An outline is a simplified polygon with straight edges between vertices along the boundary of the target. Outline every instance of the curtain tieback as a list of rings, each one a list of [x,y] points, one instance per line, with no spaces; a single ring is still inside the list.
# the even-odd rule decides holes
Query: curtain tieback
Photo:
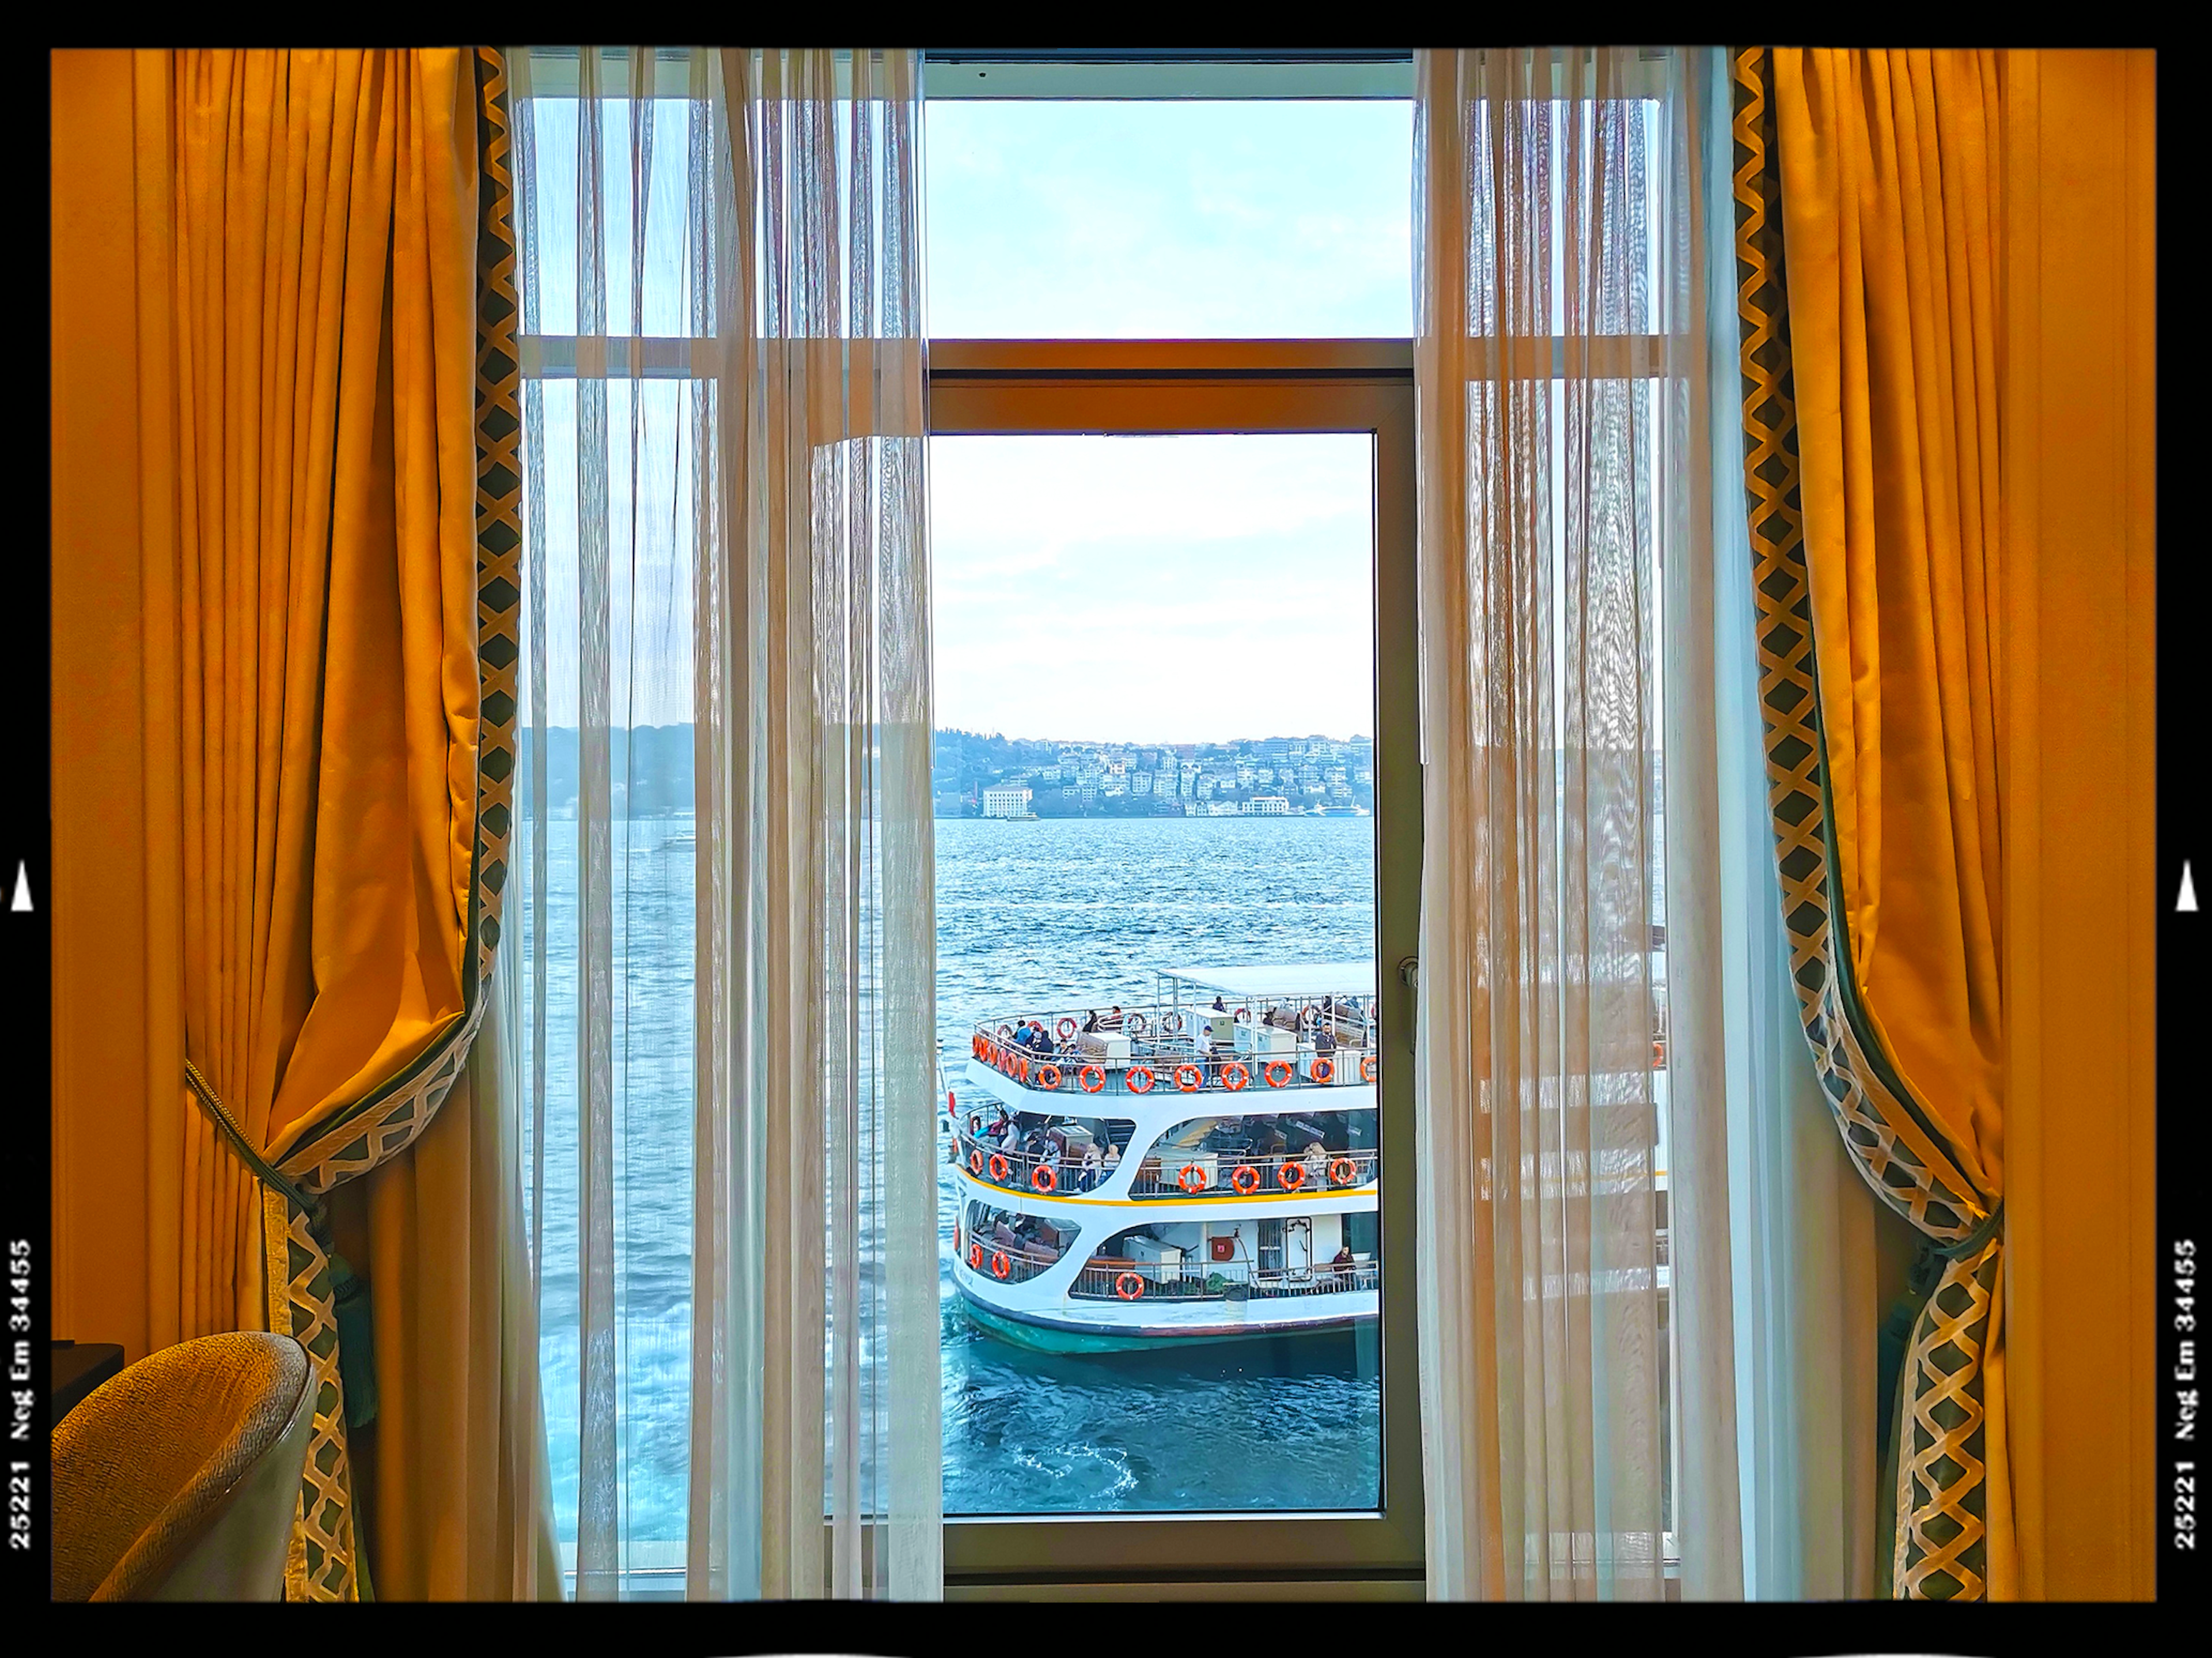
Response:
[[[185,1066],[185,1078],[194,1096],[237,1154],[264,1184],[275,1188],[309,1217],[311,1228],[320,1240],[326,1217],[325,1206],[284,1175],[251,1146],[234,1121],[195,1066],[188,1058]]]
[[[1934,1254],[1946,1260],[1957,1260],[1969,1259],[1978,1254],[1984,1245],[1998,1232],[2002,1222],[2003,1204],[2001,1199],[1993,1207],[1990,1214],[1963,1238],[1948,1244],[1929,1243]]]
[[[348,1427],[359,1427],[374,1419],[378,1406],[374,1363],[373,1330],[367,1285],[330,1244],[327,1205],[303,1189],[256,1151],[194,1064],[187,1058],[184,1072],[191,1093],[236,1153],[262,1183],[280,1193],[307,1218],[308,1229],[327,1260],[337,1330],[338,1364]]]

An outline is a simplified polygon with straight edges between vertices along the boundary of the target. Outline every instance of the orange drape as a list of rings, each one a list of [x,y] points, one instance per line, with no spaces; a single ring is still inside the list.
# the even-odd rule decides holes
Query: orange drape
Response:
[[[165,337],[141,354],[142,473],[149,474],[142,525],[151,626],[176,641],[173,748],[152,763],[175,778],[177,845],[156,853],[149,889],[180,917],[184,1047],[259,1149],[278,1155],[325,1115],[386,1079],[462,1014],[461,952],[474,826],[477,703],[473,455],[474,86],[461,53],[185,52],[143,53],[138,66],[142,322]],[[178,1335],[264,1322],[254,1182],[189,1104],[179,1185]]]
[[[273,1163],[298,1150],[321,1188],[376,1168],[368,1204],[382,1401],[376,1461],[393,1477],[375,1512],[401,1594],[481,1597],[554,1592],[533,1329],[495,1052],[468,1057],[442,1116],[433,1117],[488,988],[468,971],[495,936],[478,890],[480,833],[478,332],[481,169],[504,163],[497,58],[440,52],[145,52],[134,62],[143,562],[147,603],[147,897],[156,951],[171,917],[175,965],[150,967],[155,1087],[183,1102],[175,1144],[150,1143],[156,1340],[268,1323],[273,1306],[314,1354],[323,1387],[289,1593],[344,1600],[364,1588],[322,1244],[296,1229],[301,1218],[260,1189],[170,1068],[195,1061],[257,1152]],[[357,1105],[403,1114],[349,1149]],[[480,104],[497,113],[498,155],[480,155]],[[395,1080],[423,1057],[444,1061],[393,1092]]]
[[[1853,963],[1868,1011],[1907,1082],[1936,1114],[1962,1169],[1985,1192],[2001,1189],[1998,781],[1996,766],[1999,467],[1997,407],[1998,99],[1994,52],[1777,51],[1774,57],[1805,527],[1820,690]]]
[[[1805,544],[1837,885],[1858,1005],[1887,1064],[1985,1213],[1996,1213],[2003,1191],[1998,709],[2002,707],[1999,390],[2002,103],[1996,52],[1968,51],[1868,52],[1776,48],[1772,55]],[[2016,1581],[2002,1376],[2002,1274],[1993,1278],[1985,1326],[1961,1339],[1979,1357],[1988,1593],[2008,1599]]]

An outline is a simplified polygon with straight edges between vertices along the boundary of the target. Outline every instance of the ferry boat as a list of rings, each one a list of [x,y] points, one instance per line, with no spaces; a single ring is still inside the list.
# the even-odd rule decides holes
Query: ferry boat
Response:
[[[1376,1320],[1379,1300],[1378,1044],[1373,962],[1180,968],[1161,971],[1149,1005],[1021,1011],[974,1027],[957,1083],[944,1090],[958,1195],[952,1278],[968,1315],[988,1332],[1019,1345],[1059,1352],[1105,1352],[1352,1328]]]

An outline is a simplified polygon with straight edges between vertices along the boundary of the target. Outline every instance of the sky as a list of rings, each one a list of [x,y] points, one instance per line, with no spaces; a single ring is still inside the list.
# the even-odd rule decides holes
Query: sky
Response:
[[[931,448],[936,725],[1016,737],[1103,741],[1210,742],[1237,738],[1373,732],[1372,440],[1366,434],[1259,435],[937,437]]]
[[[1404,337],[1412,332],[1412,104],[1408,100],[1112,102],[945,100],[927,105],[925,141],[926,313],[928,331],[937,337]]]
[[[936,438],[931,446],[937,725],[1026,738],[1176,742],[1372,730],[1371,442],[1365,435]],[[1403,337],[1411,331],[1411,105],[1401,101],[1111,103],[945,100],[927,106],[925,143],[926,310],[932,337]]]
[[[1373,730],[1370,442],[1350,436],[933,440],[931,484],[938,724],[1019,736],[1169,741]],[[1406,100],[1115,102],[959,100],[927,104],[924,148],[925,325],[933,338],[1403,337],[1412,331],[1412,105]],[[642,483],[630,545],[629,387],[610,385],[614,609],[614,720],[657,726],[690,719],[689,464],[677,459],[689,422],[680,382],[649,382],[637,411]],[[542,410],[550,723],[575,722],[574,385],[547,381]],[[537,100],[540,191],[528,236],[540,252],[534,326],[555,334],[575,328],[574,103]],[[640,315],[646,333],[682,332],[683,105],[658,102]],[[609,332],[629,330],[628,121],[609,116],[605,129]]]

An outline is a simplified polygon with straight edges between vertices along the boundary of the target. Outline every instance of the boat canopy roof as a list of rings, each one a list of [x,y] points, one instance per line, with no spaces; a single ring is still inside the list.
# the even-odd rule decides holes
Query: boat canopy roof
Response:
[[[1304,963],[1265,963],[1212,967],[1188,967],[1163,969],[1160,976],[1227,995],[1257,998],[1328,993],[1352,996],[1373,996],[1376,993],[1376,963],[1371,960]]]

